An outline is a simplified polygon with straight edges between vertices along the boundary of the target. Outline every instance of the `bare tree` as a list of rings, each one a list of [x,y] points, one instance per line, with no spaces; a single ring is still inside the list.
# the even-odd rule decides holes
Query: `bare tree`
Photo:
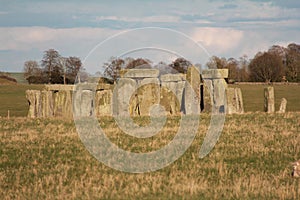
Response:
[[[110,62],[104,63],[103,69],[104,67],[104,71],[103,75],[107,78],[111,79],[115,82],[120,76],[120,71],[124,65],[125,63],[125,61],[123,59],[119,58],[111,57],[109,61]]]
[[[184,58],[177,58],[176,60],[172,62],[169,66],[174,69],[177,73],[185,73],[186,75],[188,67],[192,66],[192,63]]]
[[[48,78],[48,83],[58,83],[62,82],[61,80],[62,70],[63,72],[59,59],[60,61],[60,55],[57,50],[52,49],[50,49],[46,51],[45,50],[44,55],[42,61],[42,66],[43,66]]]
[[[283,76],[283,64],[281,58],[277,55],[270,53],[265,52],[261,55],[257,56],[250,62],[249,67],[250,74],[250,78],[252,81],[265,82],[272,82],[281,81]]]
[[[30,84],[40,84],[45,83],[46,79],[46,77],[44,75],[43,71],[38,64],[37,61],[33,61],[31,59],[30,61],[26,61],[24,64],[24,70],[23,68],[24,73],[24,77],[28,82]]]
[[[208,68],[211,69],[221,69],[226,68],[227,62],[226,58],[220,58],[216,56],[212,56],[210,59],[210,60],[207,64]]]
[[[287,56],[286,63],[286,79],[291,82],[300,82],[300,51],[298,52],[294,49],[289,49]]]
[[[23,68],[24,74],[24,78],[26,79],[30,77],[31,76],[36,76],[40,75],[41,70],[39,66],[37,61],[29,60],[24,63],[24,70]]]
[[[82,62],[81,62],[80,58],[76,57],[70,57],[66,59],[66,72],[65,72],[67,80],[68,83],[72,83],[73,84],[75,82],[77,75],[80,75],[79,71],[80,72],[84,71],[83,70]],[[78,77],[79,79],[81,78],[79,77]]]

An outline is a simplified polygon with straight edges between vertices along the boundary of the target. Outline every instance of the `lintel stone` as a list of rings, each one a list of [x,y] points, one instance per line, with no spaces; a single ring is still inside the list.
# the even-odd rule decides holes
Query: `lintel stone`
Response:
[[[160,76],[160,80],[163,82],[176,82],[181,81],[183,80],[183,76],[180,74],[165,74]]]
[[[125,78],[157,78],[159,75],[159,70],[157,69],[131,69],[127,71],[123,74],[124,79]]]
[[[228,78],[228,69],[206,69],[208,70],[203,70],[201,75],[202,75],[203,80],[204,79],[217,79]]]

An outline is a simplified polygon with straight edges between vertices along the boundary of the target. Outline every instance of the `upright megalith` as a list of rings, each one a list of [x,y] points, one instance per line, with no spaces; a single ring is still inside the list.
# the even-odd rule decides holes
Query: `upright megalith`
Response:
[[[274,113],[275,111],[275,103],[274,92],[274,88],[272,87],[266,87],[268,88],[264,88],[264,111],[268,113]]]
[[[94,100],[94,95],[93,91],[89,90],[83,90],[79,93],[81,93],[81,97],[80,110],[80,116],[83,117],[89,117],[93,115],[94,107],[94,103],[93,98]]]
[[[136,91],[137,85],[136,81],[130,78],[120,78],[115,87],[114,86],[113,99],[113,115],[125,116],[129,116],[130,114],[130,108],[129,110],[130,105],[130,101],[132,96],[136,96]],[[131,105],[132,107],[136,107],[138,105]]]
[[[37,117],[41,117],[42,115],[41,97],[41,91],[35,90],[27,90],[26,93],[26,97],[28,101],[29,105],[28,117],[33,118]]]
[[[51,91],[46,90],[42,90],[41,93],[41,99],[42,113],[42,117],[46,118],[51,117],[53,117],[54,112],[53,107],[53,92]]]
[[[225,92],[227,87],[227,82],[226,84],[225,78],[228,78],[228,69],[209,69],[207,70],[203,70],[201,75],[205,85],[207,89],[210,94],[210,96],[212,107],[212,113],[225,113],[226,109],[226,96]]]
[[[198,69],[196,67],[192,66],[190,67],[189,67],[187,72],[185,85],[184,92],[184,105],[185,114],[189,115],[192,114],[199,114],[200,112],[200,73]]]
[[[283,99],[282,97],[280,107],[278,113],[285,113],[286,111],[287,101],[284,97]]]
[[[71,118],[72,116],[72,100],[71,91],[61,90],[62,91],[55,92],[54,95],[54,112],[53,112],[55,117],[62,117]]]
[[[227,109],[227,113],[230,114],[236,114],[234,113],[240,114],[244,113],[243,101],[242,97],[242,93],[240,88],[227,88],[226,91]]]
[[[26,90],[26,98],[28,102],[29,105],[28,114],[27,116],[31,118],[34,118],[35,116],[35,96],[33,94],[33,90]]]
[[[98,90],[100,91],[96,91],[95,99],[95,103],[96,115],[97,117],[104,116],[111,116],[112,114],[112,91],[110,90]]]
[[[180,114],[181,110],[182,101],[183,93],[185,85],[185,77],[181,74],[166,74],[160,76],[161,86],[160,104],[163,106],[165,110],[167,115],[173,115]]]
[[[160,82],[158,78],[146,78],[142,80],[138,86],[137,90],[137,94],[139,98],[139,105],[140,115],[145,116],[149,116],[150,114],[150,110],[151,106],[158,104],[159,104],[160,100]]]

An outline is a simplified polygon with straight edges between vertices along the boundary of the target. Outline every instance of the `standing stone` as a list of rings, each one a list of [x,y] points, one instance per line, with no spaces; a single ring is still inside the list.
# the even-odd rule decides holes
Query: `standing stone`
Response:
[[[112,114],[112,91],[110,90],[99,90],[101,91],[96,91],[95,102],[96,116],[111,116]]]
[[[226,91],[227,108],[227,112],[228,114],[232,114],[236,113],[240,114],[244,113],[243,102],[241,90],[240,88],[227,88]]]
[[[226,109],[226,100],[225,91],[227,87],[227,82],[226,84],[225,78],[228,78],[228,69],[209,69],[207,70],[203,70],[202,75],[203,80],[208,92],[210,93],[210,95],[212,106],[212,113],[225,113]]]
[[[219,111],[220,113],[224,113],[225,111],[226,100],[225,91],[227,87],[226,81],[223,79],[213,79],[214,95],[214,104]]]
[[[278,113],[285,113],[286,111],[287,101],[284,97],[283,99],[282,97],[280,107]]]
[[[178,98],[177,94],[177,89],[178,83],[176,82],[162,82],[161,85],[161,96],[160,103],[165,109],[167,115],[174,115],[179,113],[180,111],[180,104],[179,102],[181,98],[182,100],[182,96]]]
[[[113,96],[113,115],[128,116],[130,115],[129,109],[131,97],[135,95],[136,93],[136,89],[137,85],[135,80],[128,78],[120,78],[117,84],[114,89]],[[135,107],[139,105],[131,105],[131,106]]]
[[[75,113],[73,113],[75,117],[80,117],[81,115],[81,96],[82,90],[77,90],[73,92],[73,112]]]
[[[33,118],[35,118],[36,117],[35,112],[35,96],[34,92],[36,91],[33,90],[26,90],[26,97],[28,101],[29,104],[28,117]]]
[[[166,114],[171,115],[181,114],[180,113],[180,111],[183,110],[181,105],[182,105],[183,94],[185,86],[185,77],[181,74],[165,74],[160,76],[161,86],[161,95],[160,104],[165,108]]]
[[[208,113],[212,111],[212,105],[214,105],[213,92],[213,81],[210,79],[203,79],[203,84],[204,100],[203,98],[204,104],[203,102],[204,110],[201,112],[206,112]]]
[[[199,114],[200,112],[200,74],[197,68],[193,66],[191,67],[189,67],[187,72],[186,79],[185,87],[184,92],[185,90],[184,96],[185,110],[185,114],[189,115],[192,114]]]
[[[81,113],[81,117],[88,117],[92,116],[93,112],[93,91],[89,90],[82,90],[81,95],[81,103],[80,107]]]
[[[51,91],[44,90],[41,92],[41,96],[42,112],[42,117],[46,118],[51,117],[53,117],[53,92]]]
[[[245,113],[244,112],[244,107],[242,93],[241,88],[235,88],[236,97],[237,101],[237,112],[241,114]]]
[[[26,93],[26,97],[29,103],[29,108],[28,117],[33,118],[38,117],[42,117],[42,110],[41,95],[41,91],[37,90],[27,90]]]
[[[235,92],[235,88],[228,88],[226,89],[227,105],[227,113],[230,114],[237,113],[236,97]]]
[[[55,93],[54,94],[54,116],[57,117],[62,117],[71,118],[72,116],[72,104],[71,91],[59,91]]]
[[[275,107],[274,92],[274,88],[272,87],[268,87],[264,89],[264,108],[265,112],[270,113],[274,113],[275,111]]]
[[[41,91],[37,90],[35,90],[35,113],[36,117],[40,118],[41,116],[42,118],[42,111],[41,96]]]
[[[183,91],[184,93],[185,83],[187,81],[178,81],[176,87],[176,95],[179,102],[180,108],[182,107]]]
[[[137,91],[138,96],[141,96],[139,104],[140,114],[140,115],[145,116],[149,116],[150,114],[150,110],[151,106],[156,105],[154,104],[159,104],[160,100],[160,82],[158,78],[146,78],[142,80]]]

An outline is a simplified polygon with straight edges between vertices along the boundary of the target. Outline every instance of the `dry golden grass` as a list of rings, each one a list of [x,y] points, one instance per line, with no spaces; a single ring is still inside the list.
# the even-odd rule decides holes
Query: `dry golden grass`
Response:
[[[227,116],[224,130],[217,144],[211,153],[203,159],[198,158],[199,149],[204,137],[210,119],[208,115],[202,115],[198,133],[192,145],[185,154],[171,165],[155,172],[139,174],[133,174],[116,171],[100,163],[90,155],[81,142],[78,136],[73,122],[61,119],[36,119],[16,118],[0,120],[0,199],[300,199],[300,179],[291,178],[292,162],[300,159],[300,113],[275,114],[271,115],[261,114],[251,114]],[[113,118],[100,118],[100,123],[110,139],[124,149],[140,152],[156,149],[171,141],[178,127],[178,117],[168,118],[167,125],[162,132],[152,138],[145,139],[135,139],[130,136],[125,135],[117,128]],[[147,123],[146,119],[140,118],[140,124]]]

